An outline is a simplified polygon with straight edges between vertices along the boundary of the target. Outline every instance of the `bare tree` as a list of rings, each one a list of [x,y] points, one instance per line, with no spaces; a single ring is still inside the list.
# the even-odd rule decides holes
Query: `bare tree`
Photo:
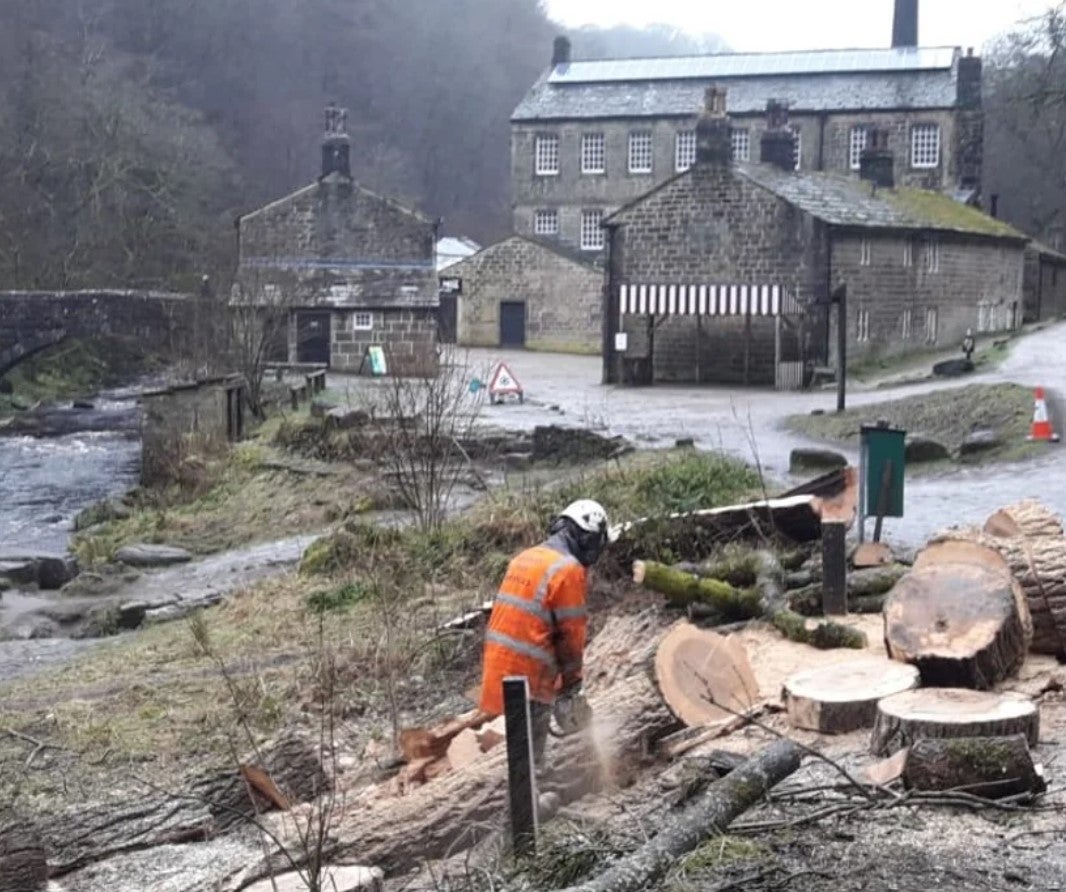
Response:
[[[437,372],[413,377],[395,376],[384,382],[371,407],[371,426],[380,447],[380,459],[390,480],[407,506],[414,512],[419,528],[435,531],[443,522],[454,490],[463,473],[473,466],[463,444],[474,431],[482,405],[482,390],[471,388],[471,371],[467,362],[459,362],[453,349],[443,348]]]

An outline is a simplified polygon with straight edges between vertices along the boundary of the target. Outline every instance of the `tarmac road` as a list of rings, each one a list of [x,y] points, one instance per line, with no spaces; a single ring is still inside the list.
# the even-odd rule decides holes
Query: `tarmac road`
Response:
[[[783,429],[783,419],[792,414],[835,409],[835,391],[786,393],[750,388],[675,386],[628,388],[601,385],[600,358],[510,350],[472,349],[468,361],[484,380],[495,359],[504,359],[525,389],[525,402],[484,407],[485,422],[511,429],[528,429],[541,424],[587,426],[622,435],[645,447],[671,447],[679,437],[693,437],[700,449],[718,448],[751,462],[756,455],[769,477],[788,480],[788,454],[797,445],[818,445]],[[997,508],[1026,497],[1039,498],[1057,511],[1066,514],[1066,447],[1048,446],[1048,456],[1020,463],[985,466],[907,479],[906,518],[885,520],[886,538],[901,545],[916,546],[945,524],[979,523]],[[958,380],[931,382],[848,394],[849,407],[976,383],[1012,382],[1048,388],[1053,421],[1060,432],[1064,417],[1058,399],[1066,389],[1066,324],[1060,323],[1016,341],[1008,359],[997,369]]]

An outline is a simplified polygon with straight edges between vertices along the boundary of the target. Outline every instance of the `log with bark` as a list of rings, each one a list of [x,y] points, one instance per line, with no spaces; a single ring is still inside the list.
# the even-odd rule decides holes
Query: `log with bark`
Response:
[[[1060,517],[1051,510],[1036,500],[1026,500],[1020,503],[1000,510],[991,515],[986,522],[983,529],[985,533],[1000,538],[1055,538],[1062,539],[1066,534]]]
[[[204,840],[214,837],[275,807],[270,794],[264,796],[246,768],[253,767],[269,778],[274,786],[290,803],[307,802],[324,793],[330,787],[317,746],[299,737],[288,737],[260,751],[260,755],[241,766],[205,773],[172,792],[152,791],[131,800],[78,807],[40,820],[36,828],[53,877],[61,876],[84,865],[121,853],[142,850],[162,845]]]
[[[787,740],[780,740],[754,755],[724,778],[707,787],[705,791],[679,814],[663,822],[654,837],[630,855],[609,867],[593,880],[567,889],[563,892],[628,892],[652,888],[674,863],[714,834],[723,834],[734,819],[761,799],[770,789],[799,769],[801,752],[797,745]]]
[[[829,621],[808,629],[805,618],[789,608],[784,585],[784,572],[773,554],[758,551],[756,581],[753,589],[737,589],[725,582],[697,577],[655,562],[636,561],[633,568],[633,579],[648,589],[664,594],[673,604],[683,605],[696,601],[712,606],[724,620],[760,617],[768,621],[790,640],[824,649],[840,647],[864,648],[867,642],[864,634],[848,626]]]
[[[876,720],[871,739],[871,752],[880,756],[888,756],[924,738],[1001,737],[1021,733],[1031,745],[1036,745],[1039,733],[1039,711],[1032,701],[1022,695],[1009,692],[998,694],[958,688],[925,688],[884,698],[878,703]]]
[[[885,642],[889,657],[916,665],[925,685],[988,689],[1016,672],[1023,661],[1029,642],[1019,604],[1024,600],[1005,560],[996,551],[971,542],[943,541],[930,546],[919,555],[912,571],[895,586],[884,605]]]
[[[0,825],[0,892],[44,892],[49,876],[45,850],[37,833],[32,826],[22,821],[11,821]]]
[[[902,777],[907,788],[928,791],[960,791],[991,799],[996,799],[1026,793],[1038,793],[1047,788],[1041,773],[1033,762],[1026,737],[1021,734],[999,737],[971,737],[951,739],[921,739],[908,750]]]
[[[916,667],[879,657],[867,657],[796,673],[784,681],[782,695],[790,723],[793,727],[825,733],[844,733],[863,728],[873,727],[876,719],[878,701],[884,697],[917,688],[919,678]]]
[[[857,570],[848,574],[847,581],[848,609],[850,613],[878,613],[882,610],[885,596],[911,568],[902,564],[891,564],[886,566]],[[788,600],[792,609],[806,616],[820,615],[822,611],[822,587],[820,583],[815,583],[789,591]]]

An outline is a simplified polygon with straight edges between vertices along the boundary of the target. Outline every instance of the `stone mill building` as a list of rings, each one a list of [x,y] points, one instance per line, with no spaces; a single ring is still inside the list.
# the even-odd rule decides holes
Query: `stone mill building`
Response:
[[[312,183],[238,219],[239,261],[233,300],[280,309],[288,315],[288,344],[278,346],[289,362],[324,364],[340,370],[359,371],[370,345],[382,345],[391,371],[411,375],[436,368],[437,309],[439,304],[435,259],[438,221],[359,185],[351,177],[347,112],[331,106],[326,111],[320,176]]]

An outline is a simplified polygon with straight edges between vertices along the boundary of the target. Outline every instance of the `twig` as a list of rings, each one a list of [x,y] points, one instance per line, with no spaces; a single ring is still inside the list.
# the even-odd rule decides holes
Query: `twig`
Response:
[[[30,768],[37,755],[48,749],[52,749],[63,752],[66,748],[59,745],[41,741],[36,738],[10,728],[7,728],[2,731],[13,738],[32,745],[35,747],[26,759],[25,767]]]

